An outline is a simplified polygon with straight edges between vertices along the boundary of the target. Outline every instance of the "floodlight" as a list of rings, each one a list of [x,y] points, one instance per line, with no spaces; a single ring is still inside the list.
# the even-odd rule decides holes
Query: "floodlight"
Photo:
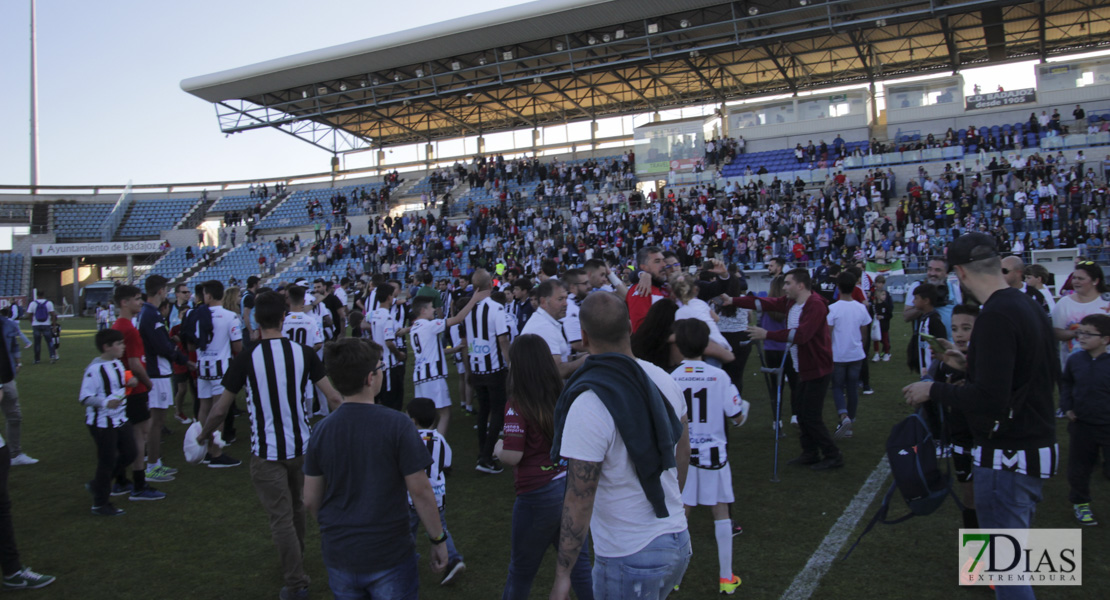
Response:
[[[424,73],[423,69],[416,69],[415,74],[417,78],[421,78],[424,77]]]
[[[452,61],[451,66],[452,70],[460,70],[461,68],[461,63],[458,61]]]
[[[589,46],[590,45],[595,45],[598,41],[595,37],[591,36],[588,39]]]
[[[753,6],[748,8],[748,14],[753,17],[759,14],[759,9]]]
[[[502,57],[504,61],[509,61],[513,59],[513,53],[510,51],[507,51],[503,52]]]
[[[647,33],[652,34],[658,33],[659,29],[659,25],[656,23],[649,23],[647,26]]]
[[[484,66],[487,64],[487,61],[485,57],[480,57],[478,61],[479,63],[479,65]]]
[[[561,42],[559,42],[555,44],[555,49],[560,52],[564,50],[565,48],[564,44]]]
[[[625,38],[625,32],[623,29],[619,29],[615,31],[615,38],[619,40]]]
[[[606,43],[610,42],[612,38],[609,34],[603,34],[602,39],[602,41]]]
[[[690,23],[687,19],[682,19],[679,24],[681,28],[685,28],[689,27]]]

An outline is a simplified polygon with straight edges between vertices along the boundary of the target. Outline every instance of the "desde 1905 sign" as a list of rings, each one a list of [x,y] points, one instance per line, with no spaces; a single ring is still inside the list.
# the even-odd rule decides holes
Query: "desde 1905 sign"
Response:
[[[991,108],[1036,102],[1036,92],[1035,88],[1023,89],[975,95],[965,97],[966,103],[966,110],[970,110]]]

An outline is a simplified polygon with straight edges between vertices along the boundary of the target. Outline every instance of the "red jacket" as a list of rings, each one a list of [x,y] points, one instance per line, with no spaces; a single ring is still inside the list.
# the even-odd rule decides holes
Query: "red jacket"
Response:
[[[628,307],[631,324],[631,330],[634,333],[646,317],[652,305],[660,298],[669,297],[669,293],[665,290],[659,287],[653,285],[649,296],[636,295],[636,287],[633,283],[630,287],[626,295],[626,303]]]
[[[819,294],[812,292],[802,308],[798,327],[794,329],[784,329],[767,333],[767,340],[782,342],[792,341],[797,347],[799,365],[794,365],[801,380],[806,381],[819,378],[831,374],[833,367],[830,330],[827,323],[828,308],[825,299]],[[787,298],[757,298],[744,296],[733,299],[733,304],[738,307],[755,310],[757,300],[761,302],[763,311],[787,313],[795,303]],[[793,334],[793,340],[789,339]]]

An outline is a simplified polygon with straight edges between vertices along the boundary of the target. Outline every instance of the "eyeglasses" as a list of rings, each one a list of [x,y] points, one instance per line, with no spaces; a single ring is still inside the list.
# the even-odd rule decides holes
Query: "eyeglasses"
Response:
[[[375,371],[383,371],[385,367],[384,365],[385,364],[380,362],[374,370]]]
[[[1103,337],[1098,332],[1094,332],[1076,331],[1076,338],[1093,337]]]

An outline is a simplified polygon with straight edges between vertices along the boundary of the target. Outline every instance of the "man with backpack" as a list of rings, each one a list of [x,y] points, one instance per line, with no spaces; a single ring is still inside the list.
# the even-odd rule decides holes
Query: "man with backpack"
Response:
[[[1041,500],[1043,482],[1055,474],[1058,458],[1054,416],[1053,393],[1060,367],[1053,331],[1041,308],[1029,297],[1006,283],[994,237],[973,231],[958,238],[948,249],[948,263],[952,265],[961,284],[984,306],[972,332],[966,358],[945,341],[947,362],[952,366],[962,366],[967,374],[963,385],[935,382],[916,382],[903,388],[907,403],[917,406],[929,400],[961,408],[972,428],[972,477],[978,520],[981,528],[1030,529],[1036,505]],[[1033,598],[1030,587],[997,586],[998,597]]]
[[[38,298],[30,304],[28,313],[32,322],[33,340],[34,364],[40,364],[41,344],[44,337],[52,364],[58,360],[53,338],[52,327],[57,324],[57,314],[52,302],[43,298]]]

